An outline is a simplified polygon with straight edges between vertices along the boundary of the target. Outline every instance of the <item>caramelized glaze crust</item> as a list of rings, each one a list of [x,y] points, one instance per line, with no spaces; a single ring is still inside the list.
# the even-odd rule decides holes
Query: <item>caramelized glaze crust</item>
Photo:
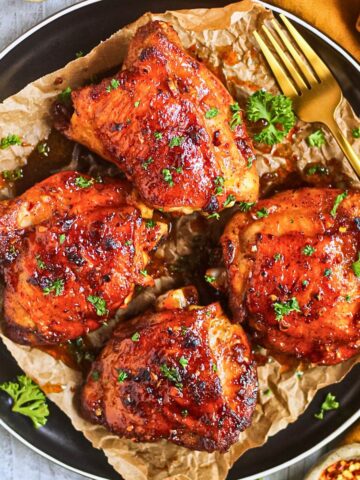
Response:
[[[224,452],[237,440],[239,433],[249,425],[256,402],[257,392],[256,370],[247,338],[240,325],[232,325],[224,315],[219,304],[213,304],[207,307],[193,307],[187,310],[168,310],[158,313],[147,313],[127,324],[121,324],[94,364],[82,392],[82,408],[86,417],[96,423],[100,423],[113,432],[136,441],[155,441],[163,438],[192,449],[211,451],[218,450]]]
[[[184,50],[174,29],[167,23],[156,21],[147,24],[139,29],[131,43],[121,72],[97,85],[91,85],[72,92],[72,99],[75,111],[68,126],[64,127],[63,121],[55,120],[55,125],[71,139],[83,144],[103,157],[117,164],[137,189],[146,203],[152,207],[184,213],[200,210],[214,212],[232,204],[236,200],[255,201],[258,194],[258,176],[253,162],[254,154],[243,123],[232,129],[229,124],[233,116],[229,106],[235,102],[223,85],[205,66],[194,59]]]
[[[163,224],[153,223],[149,226],[132,199],[128,185],[123,182],[106,179],[100,184],[87,176],[72,172],[63,172],[53,176],[30,189],[18,199],[6,203],[1,221],[7,228],[1,232],[1,243],[3,248],[7,243],[7,234],[14,239],[15,232],[16,243],[10,246],[14,259],[5,261],[4,272],[5,279],[4,310],[7,335],[15,341],[26,344],[58,343],[75,338],[97,328],[119,308],[126,305],[131,298],[135,284],[148,285],[154,280],[146,274],[145,268],[148,261],[148,252],[154,248],[166,229]],[[79,177],[81,184],[87,187],[78,187]],[[6,223],[6,217],[12,220]]]
[[[360,242],[360,193],[352,191],[340,202],[342,190],[316,188],[283,192],[260,202],[248,213],[238,213],[232,218],[222,237],[223,252],[228,274],[232,309],[236,320],[241,321],[247,318],[256,342],[277,352],[281,352],[321,364],[336,364],[358,353],[360,348],[360,280],[355,273],[354,264],[359,260]]]

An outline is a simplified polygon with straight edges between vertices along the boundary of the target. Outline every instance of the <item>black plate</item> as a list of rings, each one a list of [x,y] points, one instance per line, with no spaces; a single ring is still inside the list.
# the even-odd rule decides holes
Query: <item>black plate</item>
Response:
[[[137,18],[146,11],[160,12],[169,9],[224,6],[229,1],[159,0],[155,1],[103,0],[95,3],[84,2],[81,8],[75,6],[54,17],[15,42],[0,59],[0,100],[10,96],[35,79],[64,65],[75,57],[77,51],[88,51],[121,27]],[[359,417],[360,377],[360,364],[340,383],[319,392],[305,413],[293,424],[269,440],[264,446],[249,451],[238,460],[229,474],[228,480],[257,478],[295,462],[331,440]],[[119,475],[109,466],[103,453],[93,449],[88,441],[73,428],[68,418],[54,404],[49,405],[51,413],[47,426],[36,431],[25,417],[11,413],[9,406],[9,398],[0,392],[0,415],[2,425],[40,453],[69,468],[92,478],[119,480]],[[360,111],[360,66],[325,36],[303,24],[297,27],[331,68],[342,86],[345,95],[359,114]],[[21,372],[4,346],[0,342],[0,382],[11,379]],[[327,414],[323,421],[314,420],[314,416],[328,390],[334,393],[341,403],[341,409]]]

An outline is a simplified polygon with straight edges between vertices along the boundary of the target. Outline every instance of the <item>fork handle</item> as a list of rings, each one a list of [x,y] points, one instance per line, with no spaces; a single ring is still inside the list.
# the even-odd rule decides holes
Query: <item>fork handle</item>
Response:
[[[354,171],[360,180],[360,159],[355,152],[351,145],[342,132],[339,127],[334,118],[326,122],[326,124],[335,138],[339,146],[350,163]]]

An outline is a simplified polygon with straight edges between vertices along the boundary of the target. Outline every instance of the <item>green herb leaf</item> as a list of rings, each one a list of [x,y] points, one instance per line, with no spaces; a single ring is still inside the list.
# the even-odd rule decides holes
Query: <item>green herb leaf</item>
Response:
[[[138,342],[140,338],[140,333],[138,332],[136,332],[131,336],[131,340],[134,342]]]
[[[13,145],[20,145],[23,143],[22,142],[19,136],[14,134],[10,134],[5,137],[1,138],[0,143],[0,149],[5,149]]]
[[[247,212],[251,210],[251,209],[255,204],[255,202],[240,202],[238,203],[239,207],[239,210],[242,212]]]
[[[39,143],[37,146],[37,151],[42,155],[46,157],[47,157],[50,151],[50,148],[46,142],[42,142],[44,143]]]
[[[213,363],[212,366],[212,370],[215,374],[217,372],[218,368],[216,363]]]
[[[282,141],[295,124],[295,116],[292,109],[292,100],[283,95],[279,95],[275,96],[263,90],[259,90],[250,96],[247,105],[247,117],[250,121],[255,122],[262,120],[267,121],[267,126],[259,133],[254,135],[254,139],[259,142],[273,145]]]
[[[170,187],[174,186],[174,184],[171,172],[170,171],[168,168],[164,168],[163,170],[162,168],[162,173],[164,180]]]
[[[182,146],[180,145],[184,142],[185,138],[183,137],[177,136],[175,136],[171,138],[169,144],[170,148],[172,148],[176,146]]]
[[[325,144],[325,138],[324,134],[322,130],[318,130],[314,132],[307,137],[307,142],[310,147],[316,147],[320,148],[321,146]]]
[[[58,238],[59,240],[59,244],[61,245],[65,242],[66,238],[66,236],[63,232],[63,234],[60,234]]]
[[[151,220],[147,220],[146,223],[146,227],[149,228],[154,228],[156,226],[156,222],[154,220],[150,219]]]
[[[205,281],[209,283],[212,283],[217,279],[213,276],[209,275],[205,275],[204,277]]]
[[[42,258],[38,255],[37,257],[36,255],[36,260],[38,268],[42,270],[45,269],[46,269],[46,265],[44,261],[40,259]]]
[[[147,160],[142,163],[142,168],[146,171],[148,170],[148,166],[154,161],[152,157],[149,157]]]
[[[263,218],[265,218],[269,216],[269,211],[264,206],[263,208],[257,211],[256,214],[256,215],[258,219]]]
[[[23,171],[20,167],[13,170],[6,170],[2,172],[2,176],[5,181],[10,182],[14,182],[22,178],[23,176]]]
[[[297,312],[301,313],[301,310],[297,300],[294,296],[293,298],[292,298],[286,302],[275,302],[273,305],[274,310],[276,315],[276,319],[277,321],[281,321],[285,315],[289,315],[292,312]]]
[[[316,419],[323,420],[325,412],[338,409],[340,406],[340,402],[336,401],[336,397],[330,393],[328,393],[323,403],[322,403],[320,412],[314,415]]]
[[[93,185],[94,183],[94,179],[92,178],[89,179],[82,176],[80,176],[75,178],[75,183],[74,181],[75,186],[76,186],[80,188],[87,188]]]
[[[91,377],[94,381],[98,381],[100,377],[100,373],[96,370],[95,370],[91,373]]]
[[[279,253],[277,253],[274,255],[274,259],[276,263],[277,262],[283,259],[283,255]]]
[[[332,270],[330,269],[325,269],[324,272],[324,276],[329,277],[331,276],[332,272]]]
[[[185,419],[188,415],[188,410],[186,409],[183,409],[181,412],[181,414]]]
[[[358,252],[358,260],[353,263],[352,265],[352,269],[354,273],[357,278],[360,278],[360,252]]]
[[[219,213],[215,212],[216,213],[213,213],[207,216],[209,217],[206,218],[210,219],[215,218],[217,220],[221,219],[220,218],[220,217]]]
[[[122,383],[128,378],[128,374],[123,370],[119,369],[118,372],[118,382],[121,383]]]
[[[223,205],[225,207],[226,207],[235,202],[236,198],[234,195],[230,194],[231,195],[228,195]]]
[[[70,103],[71,101],[71,95],[72,91],[71,87],[67,87],[58,95],[58,99],[63,103]]]
[[[217,108],[213,107],[206,111],[205,116],[206,119],[210,119],[215,117],[217,116],[219,112]]]
[[[106,90],[109,94],[112,90],[116,90],[120,86],[120,82],[116,79],[113,78],[110,82],[110,83],[106,88]]]
[[[162,134],[161,132],[156,132],[158,131],[154,132],[154,136],[156,140],[161,140],[163,135]]]
[[[306,173],[306,175],[310,175],[309,176],[317,174],[322,175],[328,175],[329,173],[329,172],[328,168],[322,165],[314,165],[307,168]]]
[[[334,218],[336,217],[337,211],[338,208],[342,201],[348,196],[348,192],[346,191],[337,196],[335,200],[334,204],[331,211],[330,210],[330,215]]]
[[[80,51],[76,53],[76,58],[80,58],[84,56],[84,52],[82,51]]]
[[[164,377],[174,383],[177,388],[181,389],[183,385],[182,384],[182,379],[180,374],[177,368],[172,367],[168,367],[165,363],[160,366],[160,370]]]
[[[106,301],[102,298],[97,296],[93,296],[91,295],[87,297],[87,301],[89,302],[95,307],[96,313],[99,316],[103,316],[108,314],[109,312],[107,308],[105,307],[107,306]]]
[[[140,274],[142,274],[145,278],[148,274],[147,270],[143,269],[145,270],[140,270]]]
[[[135,108],[139,107],[140,103],[140,101],[136,101],[135,103],[134,101],[134,106]]]
[[[314,248],[310,245],[306,245],[303,249],[302,251],[304,255],[309,256],[310,256],[315,252],[315,248]]]
[[[30,418],[35,428],[40,428],[46,424],[49,411],[44,393],[40,389],[31,379],[24,375],[17,376],[17,382],[7,382],[0,384],[0,389],[8,394],[13,399],[12,411],[19,413]]]
[[[242,121],[241,110],[239,105],[236,101],[234,104],[230,105],[230,110],[232,113],[232,118],[230,122],[230,128],[234,131],[237,126],[242,124]]]
[[[54,281],[50,282],[48,286],[44,287],[43,290],[44,295],[48,295],[53,292],[55,296],[59,296],[63,293],[64,289],[64,285],[65,283],[63,279],[55,279]]]
[[[182,367],[186,367],[188,364],[188,360],[184,357],[182,356],[179,361],[179,362]]]
[[[352,129],[352,136],[355,138],[360,138],[360,127]]]

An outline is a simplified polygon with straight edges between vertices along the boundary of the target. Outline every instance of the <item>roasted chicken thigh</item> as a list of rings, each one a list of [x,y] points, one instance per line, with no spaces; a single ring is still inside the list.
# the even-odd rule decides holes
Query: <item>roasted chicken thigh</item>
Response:
[[[165,439],[192,449],[224,452],[237,440],[239,433],[249,425],[256,404],[257,392],[257,381],[256,370],[247,338],[241,326],[230,324],[218,303],[203,307],[171,308],[168,299],[162,303],[165,310],[154,313],[146,313],[127,324],[121,323],[92,367],[81,395],[83,413],[93,422],[102,424],[114,433],[136,441],[153,441]]]
[[[35,186],[16,199],[1,204],[0,241],[5,281],[4,306],[6,334],[17,342],[27,344],[58,343],[75,338],[97,328],[131,299],[135,284],[148,285],[154,280],[145,271],[149,252],[154,248],[166,230],[166,225],[143,219],[128,185],[120,180],[105,179],[100,183],[90,177],[73,172],[65,172],[54,175]]]
[[[72,96],[74,111],[70,120],[64,120],[61,106],[55,104],[55,125],[71,139],[83,144],[104,158],[116,163],[134,185],[149,206],[172,212],[189,213],[195,211],[216,212],[233,205],[235,201],[255,201],[258,194],[258,179],[251,142],[248,138],[240,109],[223,85],[204,65],[193,58],[184,50],[174,29],[166,22],[154,21],[140,27],[131,43],[121,72],[97,85],[92,85],[73,91]]]
[[[314,188],[284,192],[259,202],[247,213],[237,213],[227,226],[222,238],[224,257],[228,273],[231,306],[236,320],[241,322],[247,318],[256,342],[274,351],[291,355],[320,364],[336,364],[360,352],[360,193],[355,191],[348,192],[332,189],[318,189]]]

